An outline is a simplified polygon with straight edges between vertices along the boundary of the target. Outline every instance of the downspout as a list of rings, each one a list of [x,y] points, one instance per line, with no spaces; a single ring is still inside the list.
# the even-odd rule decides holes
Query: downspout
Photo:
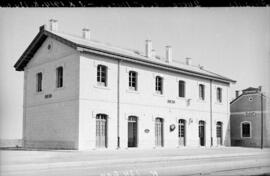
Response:
[[[24,69],[24,87],[23,102],[23,122],[22,137],[22,147],[25,148],[26,148],[26,114],[27,100],[26,102],[27,98],[27,82],[28,70],[26,69]]]
[[[212,129],[212,80],[210,80],[210,129],[211,143],[211,148],[213,146],[213,142]]]
[[[261,92],[261,149],[263,149],[263,95]]]
[[[120,139],[119,130],[120,110],[120,64],[121,60],[118,60],[118,64],[117,75],[117,149],[120,149]]]

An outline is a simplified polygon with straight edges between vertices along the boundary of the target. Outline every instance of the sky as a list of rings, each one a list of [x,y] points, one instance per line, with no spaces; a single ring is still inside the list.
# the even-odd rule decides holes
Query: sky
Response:
[[[38,32],[41,25],[48,24],[49,19],[53,18],[58,20],[59,30],[69,34],[81,35],[82,28],[89,28],[91,31],[91,37],[96,40],[125,48],[144,51],[146,38],[152,40],[153,47],[158,55],[165,56],[165,45],[172,45],[172,55],[174,60],[184,61],[186,57],[192,58],[192,64],[201,65],[206,69],[230,78],[236,80],[237,84],[231,85],[231,96],[233,99],[235,90],[241,90],[251,86],[255,87],[262,86],[264,92],[269,96],[270,88],[270,11],[270,7],[250,8],[252,7],[204,8],[194,7],[196,8],[0,8],[0,109],[0,139],[22,139],[23,92],[23,72],[15,71],[13,66],[33,39]]]

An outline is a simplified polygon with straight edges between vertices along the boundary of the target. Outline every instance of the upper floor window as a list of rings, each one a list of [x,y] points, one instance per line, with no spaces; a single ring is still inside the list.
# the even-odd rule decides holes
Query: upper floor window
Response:
[[[42,73],[40,72],[36,74],[37,85],[36,83],[37,87],[36,85],[36,90],[37,92],[41,92],[42,90]]]
[[[137,72],[133,71],[129,71],[129,89],[133,90],[137,90]]]
[[[221,88],[217,88],[217,100],[218,102],[222,102],[222,89]]]
[[[251,137],[251,126],[250,122],[242,122],[241,125],[241,129],[242,137]]]
[[[63,87],[63,67],[61,66],[59,67],[57,67],[56,72],[56,78],[57,76],[56,81],[56,87],[59,88]]]
[[[179,97],[185,97],[185,82],[183,81],[179,81]]]
[[[159,76],[157,76],[156,75],[155,86],[156,93],[161,94],[163,94],[163,78]]]
[[[98,65],[97,68],[97,80],[98,84],[103,86],[107,86],[107,67],[103,65]]]
[[[205,85],[201,84],[199,84],[199,97],[201,100],[205,100]]]

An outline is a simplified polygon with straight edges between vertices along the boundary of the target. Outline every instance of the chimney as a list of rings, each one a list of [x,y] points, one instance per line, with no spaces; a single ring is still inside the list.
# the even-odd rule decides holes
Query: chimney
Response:
[[[235,93],[235,97],[236,99],[239,95],[239,90],[236,90]]]
[[[154,49],[152,49],[151,53],[151,57],[155,58],[156,57],[156,53]]]
[[[186,65],[191,65],[191,58],[188,58],[187,56],[186,61]]]
[[[85,39],[90,40],[91,34],[90,36],[91,32],[89,29],[85,28],[83,28],[82,31],[82,37]]]
[[[204,68],[204,66],[200,65],[198,65],[199,69],[203,70]]]
[[[58,24],[57,20],[53,19],[50,19],[49,24],[50,22],[50,30],[53,31],[58,31]]]
[[[146,52],[145,50],[146,54],[146,57],[150,58],[151,56],[152,58],[152,41],[150,40],[146,40]]]
[[[259,86],[258,89],[260,93],[262,90],[262,86]]]
[[[171,63],[172,61],[172,47],[170,46],[166,46],[166,62]]]

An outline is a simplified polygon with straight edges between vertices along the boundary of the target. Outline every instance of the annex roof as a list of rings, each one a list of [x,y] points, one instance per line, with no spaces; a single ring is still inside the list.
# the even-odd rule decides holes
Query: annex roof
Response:
[[[262,93],[260,88],[249,87],[247,88],[242,90],[242,94],[237,97],[230,102],[230,104],[234,103],[235,102],[239,99],[244,95],[255,94],[261,94]]]
[[[158,56],[151,58],[146,57],[142,52],[129,49],[125,49],[96,41],[92,40],[84,39],[83,37],[67,34],[61,32],[51,31],[46,29],[45,26],[41,26],[39,32],[28,47],[21,56],[14,66],[17,71],[23,71],[25,67],[48,36],[49,37],[53,38],[81,52],[101,54],[101,55],[112,56],[113,58],[125,60],[132,62],[136,62],[145,65],[149,65],[160,68],[168,70],[180,72],[184,74],[218,81],[228,83],[234,83],[237,82],[231,79],[209,71],[197,66],[191,65],[187,65],[183,63],[179,62],[170,62],[172,63],[165,62],[164,58]]]

